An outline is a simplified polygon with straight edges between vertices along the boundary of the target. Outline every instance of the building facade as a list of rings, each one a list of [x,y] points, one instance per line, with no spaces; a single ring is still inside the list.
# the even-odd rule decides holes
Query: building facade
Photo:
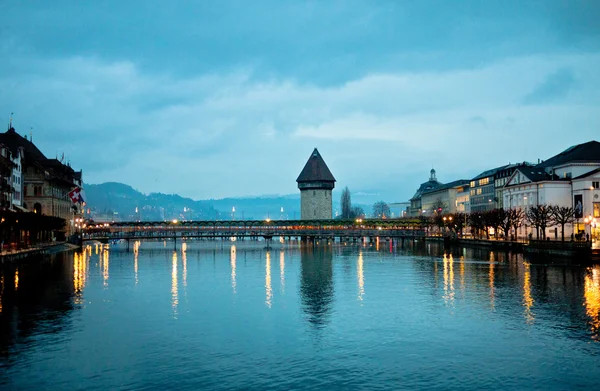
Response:
[[[421,200],[422,214],[430,215],[437,211],[446,214],[448,213],[453,214],[458,212],[458,195],[463,194],[468,191],[469,184],[469,180],[458,180],[440,186],[435,189],[426,191],[421,196]]]
[[[0,134],[0,143],[6,146],[14,156],[19,156],[20,163],[12,162],[11,181],[15,181],[14,193],[21,192],[21,201],[17,208],[45,215],[63,218],[67,223],[66,232],[70,233],[74,227],[73,218],[80,213],[79,205],[73,203],[67,194],[72,190],[81,185],[82,175],[81,171],[75,172],[70,166],[56,159],[49,159],[25,136],[19,135],[11,126],[7,132]]]
[[[581,233],[590,235],[595,241],[600,238],[599,226],[600,220],[600,143],[593,141],[587,143],[574,146],[540,164],[530,167],[521,167],[514,171],[502,191],[503,202],[506,208],[517,208],[525,210],[531,206],[544,205],[554,205],[570,207],[574,207],[576,220],[574,224],[565,226],[565,236]],[[561,237],[561,227],[547,227],[546,237]],[[525,227],[517,234],[526,235],[534,231],[529,227]]]
[[[413,196],[410,200],[410,206],[408,210],[408,215],[411,217],[416,217],[421,215],[428,212],[423,206],[422,201],[422,195],[426,192],[434,190],[438,188],[443,185],[437,180],[435,168],[430,171],[430,177],[428,181],[421,184]]]
[[[328,219],[332,219],[332,191],[335,186],[336,181],[317,149],[315,148],[297,179],[297,183],[301,193],[301,219],[305,220]]]

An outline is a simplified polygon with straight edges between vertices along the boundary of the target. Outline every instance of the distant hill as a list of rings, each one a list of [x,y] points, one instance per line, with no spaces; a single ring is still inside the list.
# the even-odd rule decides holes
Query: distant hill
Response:
[[[217,212],[210,202],[198,201],[172,194],[152,193],[146,195],[125,184],[113,182],[109,182],[101,184],[86,184],[84,188],[87,206],[99,220],[137,220],[152,221],[178,219],[214,219]]]
[[[88,184],[84,185],[87,206],[96,220],[110,220],[131,221],[135,220],[152,221],[179,219],[206,220],[229,220],[233,217],[237,219],[253,219],[262,220],[268,217],[272,219],[300,219],[300,194],[280,195],[202,200],[195,200],[174,194],[153,193],[144,194],[125,184],[113,182],[98,184]],[[357,193],[352,199],[354,205],[363,207],[366,213],[370,213],[373,200],[378,200],[379,195]],[[333,211],[339,210],[339,192],[335,191],[333,195]],[[233,216],[233,208],[236,208]]]

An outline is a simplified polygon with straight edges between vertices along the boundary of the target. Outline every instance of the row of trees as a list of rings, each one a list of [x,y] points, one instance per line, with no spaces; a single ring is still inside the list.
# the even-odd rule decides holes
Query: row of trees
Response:
[[[362,207],[356,206],[352,206],[351,197],[350,191],[347,186],[342,190],[340,202],[341,206],[341,213],[337,218],[344,219],[350,219],[361,218],[365,217],[365,213]],[[382,219],[389,218],[391,214],[389,206],[383,201],[379,201],[374,204],[372,213],[373,217]]]
[[[441,210],[437,209],[432,217],[426,216],[420,217],[422,223],[427,226],[446,227],[456,234],[462,236],[465,228],[470,227],[473,235],[481,238],[484,234],[489,240],[491,228],[497,240],[500,234],[507,240],[511,237],[511,229],[516,233],[520,226],[528,225],[536,229],[536,239],[546,239],[546,228],[556,226],[561,227],[561,239],[565,240],[564,232],[565,226],[576,222],[575,211],[573,207],[546,205],[530,206],[526,210],[516,209],[497,209],[486,212],[475,212],[468,214],[463,213],[449,214],[444,215]]]

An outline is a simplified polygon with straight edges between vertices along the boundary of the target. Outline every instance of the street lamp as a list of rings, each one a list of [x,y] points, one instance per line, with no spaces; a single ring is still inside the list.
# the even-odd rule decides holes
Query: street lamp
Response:
[[[232,209],[232,220],[235,220],[235,206],[233,206]]]

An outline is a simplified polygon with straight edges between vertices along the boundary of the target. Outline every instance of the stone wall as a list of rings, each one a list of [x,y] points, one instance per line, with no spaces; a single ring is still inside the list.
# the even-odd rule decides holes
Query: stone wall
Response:
[[[310,189],[301,191],[301,220],[330,219],[332,218],[332,191],[329,189]]]

